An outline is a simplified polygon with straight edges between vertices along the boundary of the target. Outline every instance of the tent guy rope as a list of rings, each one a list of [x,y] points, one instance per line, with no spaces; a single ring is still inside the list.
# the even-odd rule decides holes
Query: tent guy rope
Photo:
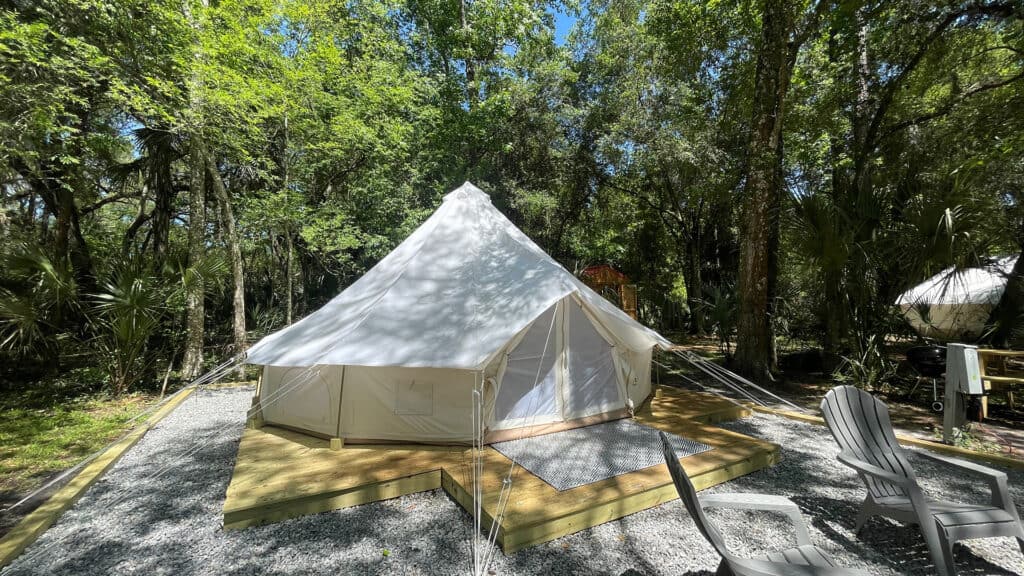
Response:
[[[112,510],[137,494],[148,481],[158,479],[182,462],[197,453],[225,431],[239,425],[233,422],[220,427],[200,439],[192,441],[188,448],[159,469],[146,476],[132,487],[119,489],[119,497],[111,503],[106,505],[107,509]],[[232,358],[196,379],[185,388],[195,388],[209,385],[221,379],[244,361],[244,356],[240,355]],[[303,384],[308,382],[310,377],[316,374],[312,366],[298,374],[287,384],[278,389],[274,395],[266,399],[264,406],[269,406],[280,400]],[[31,562],[49,553],[76,534],[69,533],[27,554],[24,561]],[[95,460],[97,454],[90,457]]]
[[[198,378],[193,382],[142,411],[138,414],[125,422],[125,426],[129,426],[141,419],[148,417],[186,391],[217,381],[240,364],[240,356],[234,356]],[[90,454],[75,465],[61,473],[13,504],[3,509],[3,512],[9,512],[21,506],[60,482],[64,479],[76,473],[104,453],[110,448],[121,441],[133,431],[129,429],[118,437],[98,450]]]
[[[676,349],[670,349],[671,352],[716,381],[737,394],[761,406],[769,406],[748,388],[760,393],[801,413],[809,413],[806,409],[785,399],[739,375],[734,373],[715,363],[710,361],[691,351],[682,352]],[[707,387],[686,376],[679,371],[675,371],[675,373],[707,390]],[[666,366],[659,364],[667,369],[672,370]]]

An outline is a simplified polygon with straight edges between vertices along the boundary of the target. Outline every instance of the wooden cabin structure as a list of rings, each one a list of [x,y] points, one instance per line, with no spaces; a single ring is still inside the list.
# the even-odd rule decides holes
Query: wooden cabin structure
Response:
[[[627,314],[634,319],[637,319],[637,286],[631,283],[627,276],[608,264],[590,266],[584,269],[580,275],[585,284],[593,290],[606,297],[614,294],[615,298],[610,298]]]

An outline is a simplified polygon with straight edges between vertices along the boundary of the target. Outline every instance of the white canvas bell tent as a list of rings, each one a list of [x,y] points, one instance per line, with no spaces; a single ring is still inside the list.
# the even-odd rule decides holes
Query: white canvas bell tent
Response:
[[[1001,298],[1016,261],[1017,257],[1003,257],[984,267],[962,269],[948,268],[901,295],[896,303],[912,327],[923,336],[945,341],[962,340],[972,340],[980,336],[990,314]]]
[[[468,182],[446,196],[441,206],[398,247],[347,289],[308,317],[259,341],[248,351],[246,362],[264,367],[258,393],[264,422],[348,441],[470,442],[473,438],[473,389],[482,389],[482,418],[490,440],[569,427],[625,416],[630,405],[639,405],[651,392],[650,373],[652,349],[671,344],[596,294],[544,252],[492,205],[487,194]]]

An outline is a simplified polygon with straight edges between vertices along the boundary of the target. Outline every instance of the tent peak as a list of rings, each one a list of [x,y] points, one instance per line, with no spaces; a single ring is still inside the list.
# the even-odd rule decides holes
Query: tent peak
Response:
[[[490,199],[489,195],[467,180],[461,186],[444,196],[444,201],[456,200],[470,200],[485,201],[490,203]]]

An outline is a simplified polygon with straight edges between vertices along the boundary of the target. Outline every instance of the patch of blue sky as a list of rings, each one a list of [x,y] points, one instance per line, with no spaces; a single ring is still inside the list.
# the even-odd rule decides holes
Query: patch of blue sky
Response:
[[[563,6],[557,5],[550,12],[554,16],[555,32],[555,41],[557,45],[562,46],[566,43],[568,36],[577,20],[576,16],[567,12]]]

